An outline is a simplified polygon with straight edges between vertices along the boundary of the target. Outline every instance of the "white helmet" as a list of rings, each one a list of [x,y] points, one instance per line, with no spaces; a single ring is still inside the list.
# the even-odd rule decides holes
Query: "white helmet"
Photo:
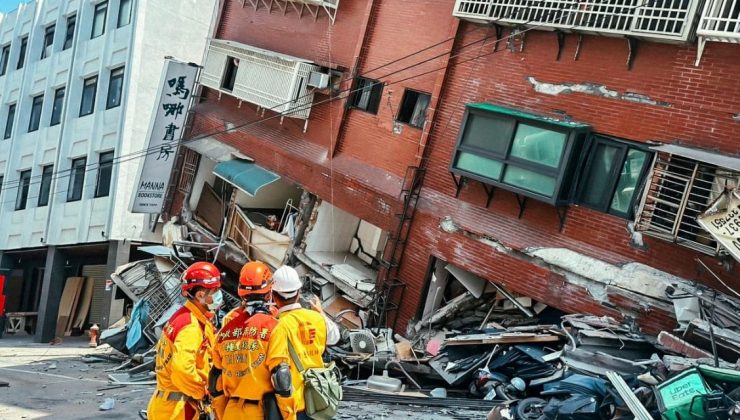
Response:
[[[297,272],[294,268],[286,265],[279,268],[273,273],[273,283],[272,290],[284,298],[288,299],[294,297],[302,287],[303,285]]]

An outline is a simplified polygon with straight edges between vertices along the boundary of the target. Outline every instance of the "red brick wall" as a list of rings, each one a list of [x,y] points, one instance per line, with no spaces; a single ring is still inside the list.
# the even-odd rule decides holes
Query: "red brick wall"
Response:
[[[646,237],[647,251],[630,246],[626,220],[576,206],[570,206],[563,233],[558,232],[558,216],[553,207],[530,199],[522,219],[517,219],[519,208],[513,194],[498,190],[489,209],[485,208],[486,197],[480,184],[471,183],[463,189],[459,201],[454,198],[455,189],[448,168],[466,102],[490,102],[555,117],[566,115],[577,121],[587,123],[597,132],[639,141],[681,142],[703,148],[718,149],[725,153],[740,154],[740,121],[733,117],[740,109],[740,86],[735,75],[740,74],[740,50],[734,45],[710,43],[699,67],[694,67],[695,47],[641,43],[632,72],[626,69],[627,48],[625,40],[584,36],[579,60],[573,61],[576,37],[568,35],[560,62],[555,60],[557,46],[555,34],[530,30],[527,34],[523,53],[503,51],[457,66],[453,64],[478,54],[471,50],[452,61],[430,143],[429,168],[419,209],[426,214],[413,223],[413,246],[408,247],[402,276],[409,284],[402,322],[415,315],[419,291],[423,288],[430,255],[435,255],[487,278],[505,283],[514,290],[559,305],[561,309],[613,314],[613,310],[602,308],[575,286],[564,285],[557,275],[532,271],[478,242],[442,232],[437,225],[442,217],[450,216],[465,229],[497,240],[514,249],[533,247],[565,247],[616,265],[637,261],[688,279],[699,279],[723,291],[722,286],[701,270],[694,258],[701,257],[730,284],[740,290],[740,276],[737,271],[725,272],[714,258],[659,240]],[[561,93],[556,96],[535,92],[529,77],[548,84],[593,83],[617,92],[642,94],[662,104],[652,105],[580,93]],[[650,314],[643,324],[650,328],[671,327],[671,314]],[[482,34],[473,33],[462,36],[459,45],[479,39]],[[460,33],[470,31],[473,24],[461,24]],[[616,298],[627,309],[637,304]]]
[[[389,1],[379,2],[364,50],[359,75],[389,83],[383,90],[383,98],[376,116],[359,110],[351,110],[345,133],[339,144],[339,151],[401,176],[419,153],[422,130],[405,124],[400,125],[402,132],[397,134],[393,132],[394,123],[406,88],[427,93],[432,93],[437,72],[433,70],[442,68],[446,54],[453,42],[443,42],[448,38],[449,28],[455,22],[451,14],[452,2],[445,0],[417,0]],[[430,73],[417,77],[412,77],[426,72]],[[399,59],[411,55],[403,60]]]
[[[457,48],[443,88],[429,143],[429,168],[400,275],[408,284],[401,314],[401,325],[416,314],[431,256],[435,256],[567,311],[617,315],[621,312],[598,304],[584,289],[564,282],[561,276],[519,257],[503,254],[478,241],[439,230],[439,219],[448,215],[466,230],[494,239],[518,251],[530,247],[564,247],[613,264],[640,262],[688,279],[699,279],[716,286],[708,275],[699,271],[694,258],[702,255],[657,239],[645,238],[646,251],[630,246],[626,220],[571,205],[562,234],[558,229],[558,218],[554,208],[530,199],[522,219],[517,219],[518,208],[514,195],[498,190],[490,208],[485,208],[485,197],[479,184],[470,183],[456,200],[448,166],[466,103],[485,101],[556,117],[565,116],[592,125],[593,131],[638,141],[676,142],[740,154],[740,106],[740,47],[710,42],[699,67],[694,67],[695,47],[641,42],[631,71],[626,69],[627,45],[625,40],[584,35],[578,60],[574,60],[576,37],[568,34],[561,60],[556,62],[557,44],[554,33],[529,30],[521,53],[508,51],[503,43],[493,55],[493,29],[464,22],[458,30]],[[315,106],[305,135],[300,120],[268,121],[217,137],[239,148],[263,165],[337,205],[385,229],[392,227],[392,213],[399,208],[398,191],[402,173],[421,153],[421,130],[404,126],[401,135],[391,132],[404,87],[431,92],[439,72],[394,83],[413,75],[436,69],[445,57],[383,79],[388,82],[378,116],[355,110],[343,113],[342,103]],[[217,36],[349,69],[359,60],[359,73],[376,78],[445,51],[448,43],[381,70],[367,71],[446,38],[456,21],[451,15],[453,1],[375,0],[366,37],[361,36],[371,0],[342,2],[335,26],[323,15],[314,23],[313,18],[244,8],[239,1],[229,1]],[[237,122],[258,120],[253,108],[224,96],[219,102],[212,94],[200,107],[193,131],[195,135],[223,128],[223,120]],[[580,93],[561,93],[556,96],[536,92],[528,78],[551,84],[586,83],[601,85],[620,96],[638,94],[655,101],[656,105]],[[643,312],[638,302],[616,296],[611,300],[638,317],[649,332],[674,326],[670,312]],[[712,258],[703,256],[731,284],[740,289],[737,271],[725,273]],[[476,55],[489,53],[481,59],[455,65]],[[462,48],[485,36],[490,40]],[[330,153],[335,142],[339,145],[335,154]]]
[[[365,10],[370,0],[356,0],[341,2],[336,21],[334,25],[322,10],[316,20],[305,11],[302,19],[289,4],[285,15],[275,6],[270,14],[266,8],[261,6],[256,10],[248,4],[242,8],[242,0],[227,0],[217,33],[217,38],[235,41],[265,49],[314,61],[323,65],[333,64],[349,68],[353,65],[353,54],[358,41],[359,31],[365,19]]]

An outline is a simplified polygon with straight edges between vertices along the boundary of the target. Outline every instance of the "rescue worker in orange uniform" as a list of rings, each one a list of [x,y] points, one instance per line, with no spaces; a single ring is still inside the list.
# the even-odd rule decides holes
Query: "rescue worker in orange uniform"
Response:
[[[196,262],[186,269],[182,277],[182,292],[186,300],[184,306],[175,312],[166,324],[157,345],[155,358],[157,386],[147,408],[147,415],[149,420],[170,419],[197,419],[203,411],[203,402],[207,394],[207,380],[211,365],[212,350],[215,342],[215,328],[211,320],[213,314],[223,302],[221,291],[221,273],[213,264],[205,262]]]
[[[271,299],[272,281],[272,274],[265,262],[253,261],[244,265],[240,273],[238,291],[243,304],[228,314],[217,336],[214,352],[214,361],[209,380],[209,389],[214,397],[214,408],[219,420],[242,419],[263,419],[263,397],[272,390],[270,373],[265,362],[270,338],[277,321],[268,304]]]
[[[340,338],[338,327],[334,322],[326,317],[317,298],[311,303],[312,309],[303,309],[299,301],[300,291],[303,285],[296,270],[288,266],[281,266],[273,275],[273,298],[279,310],[278,324],[271,335],[267,357],[267,365],[272,373],[272,381],[280,411],[285,420],[300,420],[309,419],[305,413],[304,387],[303,378],[290,355],[289,344],[291,344],[304,369],[323,367],[322,357],[327,345],[336,344]]]

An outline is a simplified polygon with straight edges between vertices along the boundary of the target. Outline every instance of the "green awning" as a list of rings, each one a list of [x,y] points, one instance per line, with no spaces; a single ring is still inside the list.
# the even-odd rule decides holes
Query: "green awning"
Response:
[[[265,186],[281,178],[280,176],[263,168],[255,163],[238,160],[232,160],[218,163],[214,168],[213,173],[251,196],[255,196],[260,189]]]
[[[489,103],[468,103],[466,107],[507,115],[516,118],[520,118],[538,121],[550,124],[562,126],[570,129],[589,128],[589,125],[576,122],[552,118],[545,116],[505,107]]]

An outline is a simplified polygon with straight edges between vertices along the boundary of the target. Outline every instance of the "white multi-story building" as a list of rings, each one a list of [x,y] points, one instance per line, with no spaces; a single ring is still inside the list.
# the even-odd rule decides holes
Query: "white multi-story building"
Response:
[[[129,202],[139,166],[140,151],[146,147],[147,131],[166,55],[185,61],[200,63],[219,1],[215,0],[36,0],[0,17],[0,231],[0,268],[8,270],[6,289],[8,311],[38,312],[36,338],[43,341],[53,337],[65,277],[82,275],[96,278],[90,321],[106,324],[123,311],[104,284],[114,267],[128,261],[132,243],[160,242],[156,224],[146,215],[128,213]]]

